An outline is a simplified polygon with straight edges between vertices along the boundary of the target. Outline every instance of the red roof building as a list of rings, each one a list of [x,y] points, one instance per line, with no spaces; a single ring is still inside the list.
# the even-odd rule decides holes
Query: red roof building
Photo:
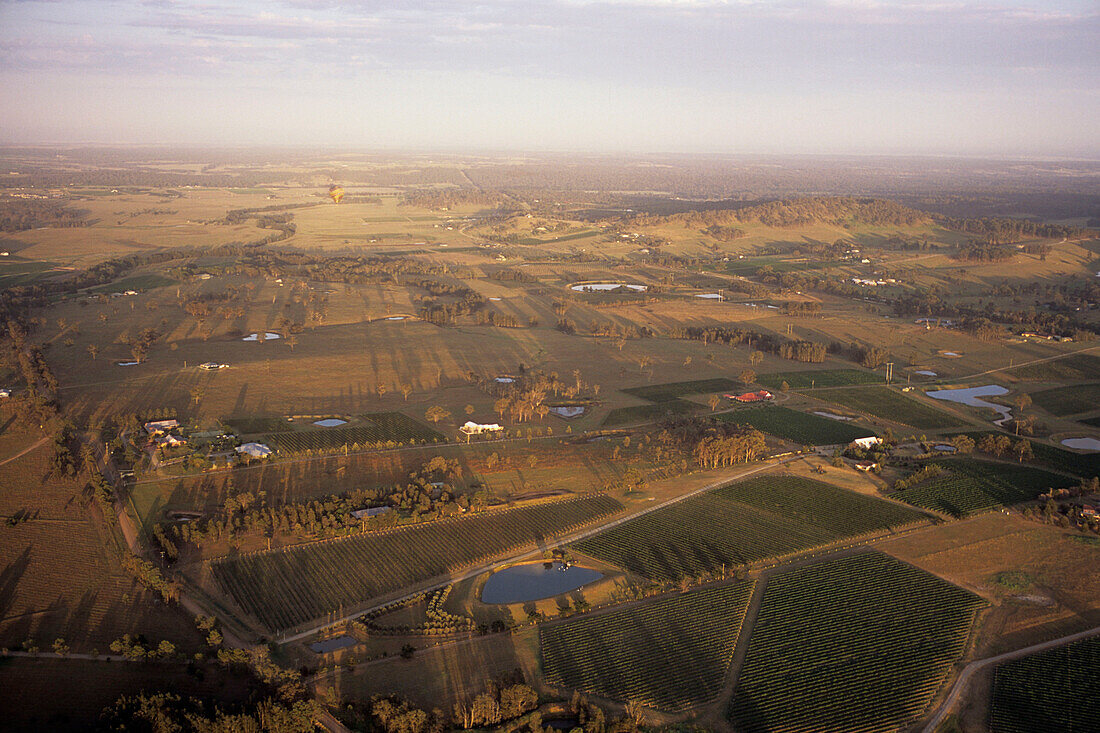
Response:
[[[761,390],[757,392],[750,392],[738,395],[727,394],[725,397],[743,403],[752,403],[765,401],[773,399],[773,394],[766,390]]]

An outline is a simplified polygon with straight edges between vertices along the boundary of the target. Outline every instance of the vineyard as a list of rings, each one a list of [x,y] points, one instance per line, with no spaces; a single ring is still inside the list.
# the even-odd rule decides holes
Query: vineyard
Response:
[[[1062,416],[1075,414],[1092,410],[1100,403],[1100,383],[1060,387],[1037,392],[1031,395],[1034,403],[1054,415]]]
[[[634,701],[660,710],[677,711],[703,703],[719,694],[734,650],[754,583],[746,581],[692,591],[616,611],[583,617],[569,622],[540,627],[539,641],[545,676],[549,683],[623,701]]]
[[[1100,696],[1100,636],[1088,639],[1002,664],[996,668],[991,707],[991,733],[1083,733],[1087,731],[1100,731],[1100,706],[1096,703]]]
[[[1080,477],[1089,478],[1100,475],[1100,453],[1084,454],[1077,453],[1035,440],[1028,440],[1032,449],[1034,460],[1054,469],[1074,474]],[[967,435],[977,443],[985,436],[991,434],[997,434],[992,431],[966,431],[957,433],[950,433],[949,437],[959,434]]]
[[[783,407],[770,406],[762,408],[740,410],[716,416],[722,421],[748,425],[775,436],[803,445],[821,445],[846,444],[858,438],[873,434],[871,430],[854,426],[844,422]]]
[[[575,531],[597,519],[615,513],[623,508],[617,501],[604,495],[589,496],[479,514],[277,550],[225,558],[210,563],[216,581],[243,609],[273,630],[284,630],[342,609],[349,609],[377,597],[499,557],[551,537]]]
[[[390,444],[427,443],[441,442],[445,440],[442,434],[397,411],[362,415],[359,423],[339,428],[315,429],[271,433],[266,439],[272,446],[285,453],[303,452],[307,450],[333,450],[356,445],[364,447]]]
[[[667,402],[686,395],[699,394],[735,390],[743,387],[742,383],[726,378],[709,379],[651,385],[620,390],[634,396],[653,402]]]
[[[1019,379],[1042,381],[1062,381],[1095,379],[1100,372],[1100,357],[1090,354],[1081,353],[1059,359],[1037,363],[1003,370]]]
[[[788,555],[860,535],[903,527],[929,519],[926,514],[891,503],[844,490],[815,480],[791,476],[763,476],[717,489],[641,516],[574,544],[576,550],[655,580],[676,580]]]
[[[933,406],[925,404],[886,387],[867,387],[861,388],[831,390],[820,394],[823,399],[855,410],[924,430],[934,430],[964,426],[966,422]]]
[[[937,464],[950,471],[950,475],[913,488],[895,492],[893,498],[917,506],[958,517],[963,517],[1033,499],[1049,488],[1068,486],[1071,482],[1068,478],[1026,465],[1013,465],[967,459],[941,461]]]
[[[684,400],[675,399],[657,403],[618,408],[611,410],[601,425],[609,427],[642,421],[651,421],[671,415],[687,414],[699,408],[700,406]]]
[[[911,566],[875,552],[815,564],[775,576],[767,582],[759,615],[752,630],[747,654],[727,714],[738,730],[750,733],[773,731],[834,731],[838,733],[896,731],[920,717],[964,649],[976,611],[984,604],[980,598]]]
[[[831,387],[879,383],[883,381],[883,377],[873,372],[850,369],[836,369],[832,370],[809,370],[758,375],[757,381],[770,389],[776,390],[781,388],[782,382],[787,382],[789,388],[795,390],[808,389],[816,387]]]

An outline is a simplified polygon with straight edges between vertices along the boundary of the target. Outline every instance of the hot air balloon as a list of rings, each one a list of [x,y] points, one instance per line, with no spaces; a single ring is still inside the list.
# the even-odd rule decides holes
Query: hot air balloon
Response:
[[[330,186],[329,193],[330,198],[338,205],[343,198],[345,193],[342,187],[335,185]]]

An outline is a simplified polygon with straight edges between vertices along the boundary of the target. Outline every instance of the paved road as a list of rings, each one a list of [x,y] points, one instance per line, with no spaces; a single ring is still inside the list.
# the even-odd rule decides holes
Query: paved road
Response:
[[[943,704],[925,727],[922,733],[934,733],[948,715],[952,712],[963,696],[972,677],[979,671],[986,667],[1066,645],[1090,637],[1100,635],[1100,626],[1088,630],[1031,646],[973,662],[967,665],[960,674]]]

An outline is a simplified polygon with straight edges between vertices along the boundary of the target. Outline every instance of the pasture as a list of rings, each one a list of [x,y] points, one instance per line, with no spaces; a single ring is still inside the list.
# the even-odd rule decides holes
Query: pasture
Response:
[[[962,419],[884,386],[830,389],[816,394],[822,399],[861,412],[923,430],[937,430],[960,427],[969,424]]]
[[[767,406],[759,408],[742,409],[714,416],[721,421],[751,426],[764,432],[801,445],[821,445],[846,444],[858,438],[873,435],[874,431],[829,418],[780,406]]]
[[[309,450],[332,450],[350,447],[357,449],[361,447],[443,442],[445,438],[442,434],[398,412],[360,414],[355,423],[346,427],[294,430],[278,430],[265,437],[268,443],[282,452],[299,453]]]
[[[621,701],[631,701],[663,711],[678,711],[704,703],[718,695],[731,660],[754,584],[750,581],[741,581],[667,596],[622,609],[586,615],[574,620],[540,625],[539,640],[544,678],[550,684]]]
[[[1068,733],[1100,730],[1100,707],[1094,703],[1100,696],[1100,637],[1094,637],[1001,664],[995,670],[990,713],[990,733]]]
[[[696,394],[704,394],[741,389],[745,386],[740,382],[726,378],[714,378],[708,379],[652,385],[622,389],[621,391],[648,401],[658,403],[672,401],[684,396]]]
[[[783,572],[769,577],[728,711],[729,721],[746,733],[800,730],[884,733],[901,729],[919,719],[966,646],[975,614],[985,603],[978,597],[925,572],[878,553],[864,553]]]
[[[886,532],[927,521],[925,513],[845,490],[822,482],[797,476],[767,475],[731,484],[641,516],[575,543],[575,550],[654,580],[671,581],[731,570],[735,567],[787,557],[812,548],[875,533]]]
[[[1032,393],[1030,395],[1034,404],[1057,416],[1063,416],[1076,414],[1093,410],[1100,404],[1100,383],[1059,387]]]
[[[542,503],[448,519],[277,550],[228,557],[210,562],[212,573],[220,586],[242,609],[272,630],[283,631],[334,612],[347,611],[395,591],[408,590],[439,576],[451,574],[568,533],[621,510],[621,504],[605,495],[590,496]]]
[[[910,504],[960,518],[1034,499],[1041,493],[1051,488],[1061,488],[1074,483],[1069,478],[1031,466],[1015,465],[970,459],[960,458],[937,462],[950,472],[949,476],[934,479],[928,483],[893,493],[891,497]]]
[[[790,371],[762,374],[757,377],[757,382],[773,390],[779,390],[783,382],[787,382],[789,388],[793,390],[801,390],[819,387],[830,387],[879,383],[883,382],[883,377],[873,372],[854,369],[822,369],[813,370]]]

